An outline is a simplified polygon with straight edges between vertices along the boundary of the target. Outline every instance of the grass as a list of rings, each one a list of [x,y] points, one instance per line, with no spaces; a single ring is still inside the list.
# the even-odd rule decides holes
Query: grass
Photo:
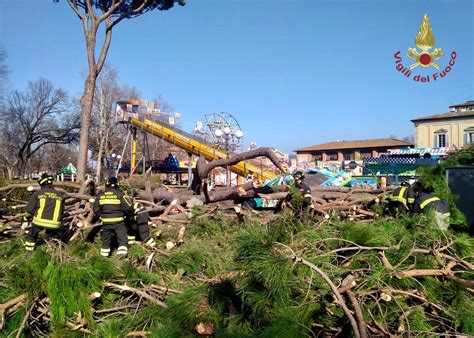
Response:
[[[453,243],[449,253],[460,257],[473,256],[474,242],[468,235],[439,231],[429,216],[393,220],[379,219],[363,224],[332,219],[321,223],[305,215],[296,217],[286,212],[273,216],[272,221],[262,226],[262,217],[240,222],[221,213],[205,218],[197,207],[192,223],[187,227],[183,244],[172,249],[167,255],[155,254],[151,272],[144,265],[151,252],[139,246],[131,247],[129,263],[99,257],[99,243],[74,242],[66,247],[41,245],[30,256],[24,253],[19,237],[3,245],[0,261],[0,284],[7,286],[0,289],[0,301],[4,302],[26,291],[30,300],[46,295],[50,299],[51,323],[48,336],[76,336],[66,325],[67,321],[74,322],[79,314],[85,319],[92,336],[109,337],[123,336],[132,331],[151,331],[151,337],[197,337],[196,324],[211,324],[217,337],[303,337],[323,334],[320,328],[341,328],[343,334],[350,334],[349,322],[341,308],[335,304],[327,283],[311,270],[288,259],[292,253],[316,264],[338,285],[350,272],[358,278],[354,292],[359,295],[367,322],[372,322],[369,312],[393,334],[397,334],[400,323],[400,314],[413,308],[403,326],[413,334],[443,333],[446,328],[438,324],[440,320],[451,324],[452,332],[474,335],[474,302],[465,285],[439,277],[396,278],[384,268],[376,251],[333,251],[354,246],[400,246],[386,251],[386,258],[400,270],[419,268],[434,269],[441,267],[433,255],[410,255],[412,247],[435,248]],[[180,290],[180,294],[170,293],[164,298],[168,308],[162,308],[132,294],[102,287],[107,280],[143,289],[146,285],[157,284]],[[443,309],[434,316],[431,309],[415,298],[397,296],[391,301],[373,301],[380,299],[380,290],[388,288],[417,293]],[[26,310],[22,308],[6,320],[5,334],[11,334],[19,325]],[[170,227],[163,231],[157,245],[163,252],[166,241],[176,239],[178,228]],[[125,304],[135,305],[116,313],[98,316],[91,309],[111,309]],[[88,297],[92,291],[102,292],[100,299],[92,304]],[[472,280],[472,273],[459,274],[464,278]]]

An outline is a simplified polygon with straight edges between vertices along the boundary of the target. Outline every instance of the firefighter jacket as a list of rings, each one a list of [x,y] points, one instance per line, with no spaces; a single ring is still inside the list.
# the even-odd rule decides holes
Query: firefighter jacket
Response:
[[[441,213],[445,216],[450,216],[450,208],[448,204],[444,201],[440,200],[439,198],[432,194],[425,193],[421,193],[419,197],[415,201],[412,211],[412,213],[421,213],[427,209],[432,209]]]
[[[303,196],[303,207],[308,207],[312,206],[312,197],[310,188],[304,183],[299,183],[301,184],[296,185],[296,187],[298,190]]]
[[[407,187],[403,186],[395,189],[392,193],[389,199],[394,202],[399,202],[403,204],[408,209],[415,201],[415,193],[412,187]]]
[[[121,223],[128,217],[132,217],[134,213],[134,210],[126,195],[120,190],[116,188],[107,188],[104,192],[99,193],[96,198],[93,208],[94,212],[94,222],[100,219],[103,224],[108,224]]]
[[[32,195],[25,209],[25,214],[22,221],[29,221],[32,217],[32,224],[44,228],[55,229],[59,229],[62,222],[64,206],[64,196],[59,192],[54,189],[52,185],[46,185]]]

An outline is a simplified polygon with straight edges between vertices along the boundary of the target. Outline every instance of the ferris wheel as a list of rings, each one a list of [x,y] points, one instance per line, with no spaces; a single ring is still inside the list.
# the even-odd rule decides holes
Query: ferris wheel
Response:
[[[237,121],[234,116],[229,113],[222,112],[205,115],[205,119],[204,123],[198,122],[195,129],[195,133],[200,135],[208,142],[214,146],[228,153],[230,153],[242,149],[243,139],[243,133],[238,122]]]

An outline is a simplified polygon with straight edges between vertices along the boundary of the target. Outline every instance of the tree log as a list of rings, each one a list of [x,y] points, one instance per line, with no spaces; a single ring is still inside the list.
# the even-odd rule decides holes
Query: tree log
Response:
[[[258,196],[264,199],[285,199],[288,194],[288,192],[278,192],[276,193],[265,194],[263,193],[258,193]]]
[[[224,167],[233,165],[243,161],[257,157],[265,156],[270,159],[275,166],[283,172],[287,171],[286,167],[276,155],[272,148],[267,147],[263,147],[257,149],[242,153],[237,154],[233,154],[230,158],[215,160],[207,163],[204,157],[200,157],[197,162],[196,169],[198,176],[202,179],[206,178],[212,169],[216,167]]]
[[[6,186],[0,187],[0,192],[12,190],[14,189],[25,188],[25,189],[31,186],[35,189],[33,190],[37,190],[39,189],[39,185],[35,182],[30,182],[32,183],[23,183],[11,184]],[[55,182],[54,181],[53,186],[58,187],[67,187],[76,189],[80,189],[80,185],[70,182]]]
[[[147,200],[153,202],[153,196],[151,186],[151,182],[148,180],[146,180],[145,183],[145,195]]]
[[[5,312],[11,307],[26,300],[27,298],[27,294],[25,293],[5,303],[1,304],[0,305],[0,329],[1,331],[4,327],[4,320]]]

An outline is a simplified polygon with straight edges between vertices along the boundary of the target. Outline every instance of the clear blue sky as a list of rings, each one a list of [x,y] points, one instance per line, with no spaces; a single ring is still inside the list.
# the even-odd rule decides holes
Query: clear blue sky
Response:
[[[448,111],[448,105],[474,99],[473,22],[474,0],[408,0],[404,1],[380,0],[357,1],[353,0],[188,0],[185,7],[178,6],[167,12],[150,12],[141,17],[121,22],[114,31],[108,62],[119,71],[120,82],[138,88],[147,100],[161,95],[182,115],[183,120],[194,122],[213,112],[229,112],[237,118],[244,132],[244,142],[256,141],[258,146],[272,146],[288,152],[298,148],[328,141],[386,137],[390,135],[407,136],[413,133],[411,118]],[[24,89],[28,81],[46,77],[73,95],[80,95],[83,89],[83,75],[87,70],[85,44],[81,23],[64,0],[57,4],[50,0],[0,0],[0,39],[9,54],[10,82],[15,89]],[[443,80],[427,83],[417,83],[402,76],[395,68],[394,53],[400,49],[405,66],[413,63],[406,55],[407,47],[415,47],[414,40],[425,12],[428,14],[436,41],[435,47],[441,47],[445,55],[437,61],[443,68],[447,65],[451,51],[457,51],[456,63],[451,72]],[[423,75],[437,72],[434,68],[418,69],[412,71]]]

